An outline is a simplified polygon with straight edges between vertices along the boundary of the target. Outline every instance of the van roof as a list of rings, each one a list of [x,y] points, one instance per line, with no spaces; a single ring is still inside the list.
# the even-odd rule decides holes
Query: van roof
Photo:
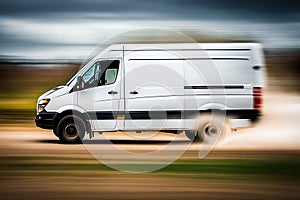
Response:
[[[162,43],[160,44],[115,44],[111,45],[106,48],[95,57],[95,59],[97,59],[103,57],[107,57],[119,55],[121,54],[123,50],[126,51],[203,51],[207,50],[214,51],[249,51],[254,49],[261,48],[261,45],[257,43]]]
[[[256,43],[162,43],[160,44],[116,44],[109,46],[113,49],[120,50],[122,50],[124,45],[124,50],[133,50],[144,49],[146,50],[158,48],[159,49],[167,49],[171,48],[172,50],[189,49],[221,49],[219,50],[228,49],[250,49],[256,46],[260,46],[260,44]]]

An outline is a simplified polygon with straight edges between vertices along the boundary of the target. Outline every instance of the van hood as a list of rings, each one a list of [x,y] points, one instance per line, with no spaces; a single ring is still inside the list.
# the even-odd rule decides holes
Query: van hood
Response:
[[[61,96],[65,94],[70,92],[71,88],[69,86],[65,85],[61,85],[61,86],[56,87],[48,91],[43,94],[38,98],[38,102],[42,99],[46,98],[50,98],[50,99],[54,97]]]

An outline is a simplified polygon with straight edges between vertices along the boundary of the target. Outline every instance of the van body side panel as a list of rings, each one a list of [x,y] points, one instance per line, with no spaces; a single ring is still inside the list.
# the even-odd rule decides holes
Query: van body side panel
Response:
[[[254,70],[254,77],[253,86],[256,87],[264,87],[266,83],[265,82],[265,71],[266,71],[265,67],[265,63],[263,51],[262,47],[260,44],[256,44],[252,46],[251,57],[252,67]]]
[[[208,45],[199,48],[208,48],[208,50],[203,49],[199,50],[195,49],[183,49],[173,50],[174,46],[169,47],[169,51],[160,51],[158,46],[150,51],[139,49],[138,51],[132,50],[125,51],[125,98],[126,112],[139,111],[159,110],[178,111],[182,112],[181,119],[173,119],[173,123],[165,116],[161,116],[166,120],[160,120],[131,119],[125,121],[125,129],[132,130],[138,127],[138,129],[159,129],[194,128],[194,122],[192,119],[188,119],[184,113],[191,112],[196,113],[200,111],[215,109],[231,111],[227,113],[244,113],[242,111],[254,113],[253,106],[253,87],[261,77],[261,73],[257,75],[253,67],[253,62],[260,63],[264,62],[257,56],[261,53],[252,53],[257,50],[257,45],[251,45],[243,47],[221,49]],[[138,94],[130,95],[130,91],[135,91],[139,89]],[[178,76],[171,72],[174,70],[182,74]],[[172,80],[176,80],[178,84],[172,85]],[[180,62],[182,69],[176,69]],[[184,90],[180,91],[180,86]]]
[[[235,109],[252,109],[253,107],[252,85],[254,80],[254,73],[249,60],[235,60],[226,59],[224,60],[220,60],[190,61],[188,60],[184,62],[185,83],[184,82],[185,90],[185,109],[197,109],[201,110],[214,109],[224,109],[228,110]]]

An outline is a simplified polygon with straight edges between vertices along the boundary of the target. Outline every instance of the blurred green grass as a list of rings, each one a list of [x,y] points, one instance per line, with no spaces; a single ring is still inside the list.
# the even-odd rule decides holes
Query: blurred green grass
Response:
[[[35,117],[36,102],[38,97],[43,93],[59,85],[65,84],[78,70],[81,64],[82,63],[74,64],[57,64],[53,67],[34,66],[38,64],[25,65],[22,63],[0,62],[0,114],[1,124],[5,124],[7,125],[19,123],[24,124],[24,120],[31,120]]]
[[[300,171],[299,173],[300,162],[299,160],[289,159],[223,159],[206,159],[202,160],[188,160],[183,162],[181,161],[174,164],[168,166],[162,170],[168,173],[174,173],[185,174],[195,178],[202,178],[204,177],[210,179],[239,179],[258,180],[262,181],[264,180],[269,181],[269,180],[292,181],[300,182]]]
[[[167,176],[172,176],[196,179],[223,180],[242,180],[246,181],[250,180],[255,181],[285,181],[300,182],[300,161],[297,156],[295,157],[286,157],[276,158],[276,154],[268,158],[246,159],[232,158],[234,159],[181,159],[162,169],[151,173],[148,175]],[[63,176],[100,176],[103,174],[108,174],[117,173],[121,175],[128,173],[123,172],[119,172],[100,163],[97,160],[89,158],[71,158],[39,157],[29,157],[19,156],[7,157],[5,156],[0,158],[0,171],[2,177],[11,176],[50,176],[54,175]]]

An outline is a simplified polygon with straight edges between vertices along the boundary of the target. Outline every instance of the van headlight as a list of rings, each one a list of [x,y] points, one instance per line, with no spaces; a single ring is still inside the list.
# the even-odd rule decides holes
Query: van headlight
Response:
[[[41,99],[38,103],[38,112],[40,112],[44,110],[45,110],[45,106],[50,102],[50,99],[48,98],[44,98],[46,99]]]

